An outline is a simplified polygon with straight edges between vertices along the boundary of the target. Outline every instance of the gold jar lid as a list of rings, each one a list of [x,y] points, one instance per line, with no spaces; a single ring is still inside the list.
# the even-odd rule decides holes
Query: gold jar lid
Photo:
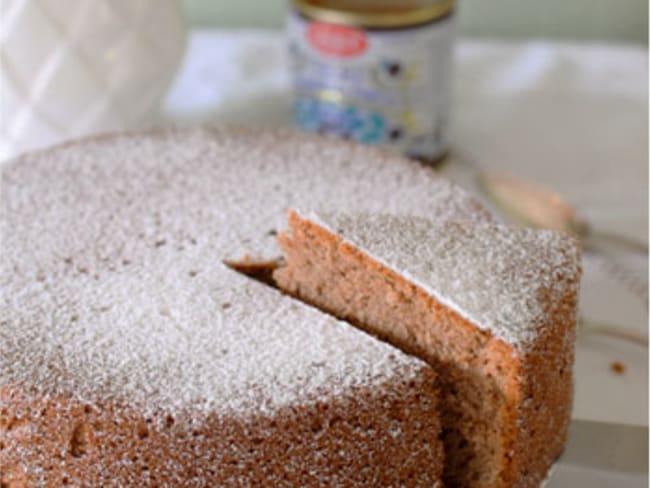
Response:
[[[326,0],[292,0],[296,11],[310,19],[319,21],[356,27],[386,29],[405,27],[429,23],[449,15],[455,7],[455,0]]]

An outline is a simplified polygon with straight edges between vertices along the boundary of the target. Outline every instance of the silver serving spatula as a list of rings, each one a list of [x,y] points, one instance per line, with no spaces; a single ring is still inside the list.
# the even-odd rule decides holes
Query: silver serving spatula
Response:
[[[616,424],[574,419],[571,423],[569,441],[565,451],[560,460],[560,464],[588,467],[611,471],[648,474],[648,427],[620,424]]]
[[[532,183],[520,180],[510,175],[499,173],[482,171],[478,176],[478,182],[481,189],[512,219],[530,227],[544,228],[568,232],[577,236],[583,243],[586,249],[600,249],[600,244],[616,245],[630,251],[648,255],[648,244],[623,235],[596,230],[586,221],[580,218],[576,209],[558,194]]]
[[[598,488],[602,487],[631,488],[648,487],[648,428],[644,426],[635,426],[580,420],[572,420],[569,441],[564,453],[554,467],[552,475],[545,485],[546,488]]]

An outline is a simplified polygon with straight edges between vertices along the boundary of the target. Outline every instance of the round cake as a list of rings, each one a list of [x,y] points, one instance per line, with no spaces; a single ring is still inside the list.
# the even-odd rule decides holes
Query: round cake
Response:
[[[284,227],[288,207],[365,211],[469,221],[491,220],[489,215],[475,200],[428,169],[397,156],[346,143],[284,132],[224,129],[192,129],[108,136],[72,143],[10,161],[2,167],[0,196],[0,470],[3,486],[106,486],[145,485],[168,486],[279,485],[432,486],[440,479],[442,460],[436,404],[435,372],[424,363],[329,316],[229,268],[224,262],[249,259],[274,260],[281,255],[275,234]]]

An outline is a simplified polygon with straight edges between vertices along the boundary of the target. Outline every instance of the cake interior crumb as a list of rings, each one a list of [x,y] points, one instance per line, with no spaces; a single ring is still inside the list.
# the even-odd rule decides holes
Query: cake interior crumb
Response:
[[[439,406],[443,428],[442,435],[446,456],[443,478],[446,486],[452,487],[485,486],[496,486],[507,458],[508,444],[501,436],[509,412],[496,371],[500,369],[508,371],[509,354],[491,356],[486,346],[491,338],[486,333],[470,334],[458,333],[454,323],[442,308],[432,312],[427,301],[409,284],[385,273],[368,263],[361,254],[342,251],[333,240],[324,239],[307,226],[303,228],[292,227],[292,237],[281,233],[280,239],[287,256],[287,264],[276,269],[272,276],[281,290],[338,318],[347,321],[373,335],[427,361],[438,374],[441,395]],[[433,337],[425,337],[433,325],[436,330],[445,329],[449,341],[445,342]],[[468,366],[464,368],[458,361],[459,355],[464,357]],[[484,373],[486,369],[495,371],[494,375]]]

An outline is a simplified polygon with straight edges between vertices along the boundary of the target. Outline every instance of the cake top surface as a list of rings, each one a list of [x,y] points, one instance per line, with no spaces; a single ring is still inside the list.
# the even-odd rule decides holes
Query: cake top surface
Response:
[[[325,395],[342,393],[352,386],[371,385],[410,375],[423,364],[322,313],[227,268],[222,261],[251,257],[270,260],[280,255],[274,231],[283,227],[289,207],[315,204],[332,210],[351,209],[482,220],[490,217],[472,198],[426,169],[398,157],[354,145],[284,132],[225,129],[196,129],[99,137],[24,156],[1,167],[0,211],[0,381],[54,394],[74,394],[90,401],[101,399],[125,400],[147,409],[202,408],[226,412],[258,413]]]
[[[549,308],[557,303],[569,292],[577,292],[581,272],[580,251],[576,240],[567,235],[552,231],[508,227],[492,223],[437,222],[421,217],[409,217],[361,212],[352,214],[325,212],[297,213],[335,234],[410,281],[478,327],[489,331],[495,336],[524,351],[532,344],[547,319]]]

